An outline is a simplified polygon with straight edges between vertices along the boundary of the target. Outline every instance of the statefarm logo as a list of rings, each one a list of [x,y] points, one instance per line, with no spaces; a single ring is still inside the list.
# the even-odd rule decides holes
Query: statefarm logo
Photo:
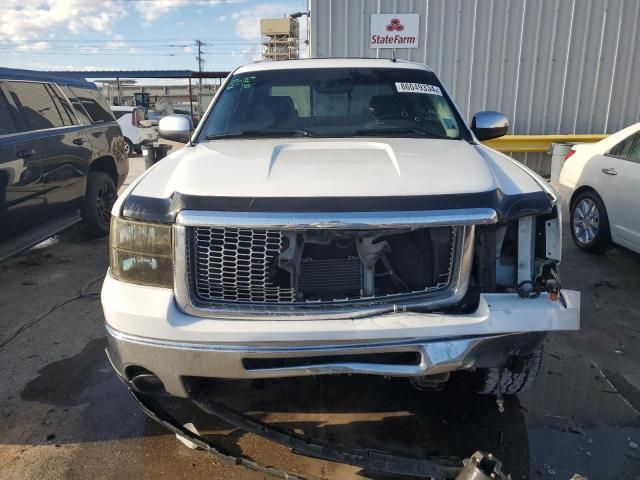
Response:
[[[412,45],[416,43],[416,37],[412,35],[404,35],[396,33],[395,35],[385,35],[373,34],[371,38],[372,44],[381,45]],[[406,28],[398,18],[392,18],[385,28],[387,32],[403,32]]]
[[[400,31],[399,32],[404,30],[404,26],[401,23],[399,19],[395,18],[390,21],[390,23],[386,26],[386,30],[390,32],[396,31]]]

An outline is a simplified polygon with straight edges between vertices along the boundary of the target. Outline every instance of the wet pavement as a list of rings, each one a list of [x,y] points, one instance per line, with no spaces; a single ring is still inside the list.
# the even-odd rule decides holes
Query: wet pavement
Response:
[[[583,329],[578,333],[562,333],[549,336],[541,374],[530,391],[505,401],[506,412],[498,413],[495,399],[453,389],[440,392],[418,392],[405,380],[357,376],[324,377],[246,382],[211,381],[212,392],[229,405],[271,423],[332,442],[400,452],[406,455],[464,457],[481,448],[499,456],[514,479],[569,479],[575,472],[593,479],[640,479],[640,348],[640,256],[616,248],[602,256],[586,255],[566,240],[563,285],[583,291]],[[111,371],[104,353],[105,335],[97,291],[108,261],[105,239],[88,239],[81,228],[71,229],[36,249],[0,265],[0,479],[119,478],[259,479],[266,476],[221,462],[208,453],[188,449],[138,410],[133,399]],[[180,420],[191,422],[222,448],[265,464],[326,479],[391,478],[347,466],[296,456],[283,447],[233,429],[181,399],[167,403]]]

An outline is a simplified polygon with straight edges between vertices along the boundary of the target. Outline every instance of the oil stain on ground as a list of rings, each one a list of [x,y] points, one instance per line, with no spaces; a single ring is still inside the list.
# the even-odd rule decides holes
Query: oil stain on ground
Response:
[[[82,393],[92,385],[112,373],[104,368],[107,362],[104,349],[107,345],[106,337],[102,337],[90,341],[85,346],[82,351],[75,355],[49,364],[40,369],[37,377],[30,381],[21,392],[21,398],[26,401],[30,401],[44,403],[59,407],[68,407],[77,405],[82,402]]]

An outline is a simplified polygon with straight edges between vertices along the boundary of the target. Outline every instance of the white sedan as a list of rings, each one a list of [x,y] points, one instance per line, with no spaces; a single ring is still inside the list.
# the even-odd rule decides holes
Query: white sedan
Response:
[[[565,207],[569,210],[570,229],[575,243],[581,248],[588,251],[601,251],[612,242],[640,253],[640,123],[636,123],[596,143],[575,145],[568,153],[559,180],[559,187]]]
[[[125,150],[128,156],[132,155],[134,151],[140,154],[142,145],[146,145],[158,141],[158,132],[157,128],[152,126],[152,121],[148,119],[147,109],[140,106],[112,106],[112,110],[119,124],[123,134],[125,142]]]

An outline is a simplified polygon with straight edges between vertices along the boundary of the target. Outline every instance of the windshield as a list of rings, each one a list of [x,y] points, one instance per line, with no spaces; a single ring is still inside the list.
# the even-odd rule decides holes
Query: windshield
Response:
[[[423,138],[470,139],[467,130],[437,78],[432,72],[423,70],[383,68],[359,69],[338,68],[324,69],[289,69],[253,72],[235,75],[229,81],[216,102],[199,135],[200,140],[230,137],[291,136],[344,137],[359,136],[393,136]]]

